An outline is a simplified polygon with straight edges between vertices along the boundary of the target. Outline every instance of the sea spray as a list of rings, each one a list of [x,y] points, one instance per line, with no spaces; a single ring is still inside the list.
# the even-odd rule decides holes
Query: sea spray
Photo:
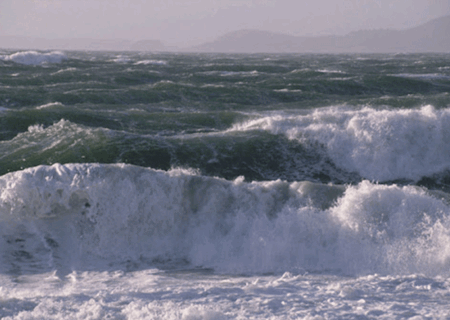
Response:
[[[86,164],[42,166],[6,175],[1,178],[2,219],[10,226],[3,229],[3,237],[9,239],[3,248],[8,252],[19,243],[24,248],[30,243],[41,243],[44,249],[33,252],[20,250],[39,260],[53,261],[70,250],[79,254],[78,261],[70,261],[78,268],[105,268],[109,265],[128,261],[135,263],[166,263],[185,260],[191,266],[214,269],[221,272],[277,272],[283,270],[305,270],[317,272],[327,270],[348,274],[385,273],[405,273],[446,274],[450,262],[449,205],[418,187],[405,187],[376,185],[365,181],[356,186],[343,187],[305,182],[291,182],[279,181],[246,183],[240,179],[232,181],[202,176],[190,171],[174,170],[167,172],[124,165],[99,165]],[[96,266],[83,264],[92,259],[103,262]],[[14,264],[16,259],[9,259],[2,267],[7,268]],[[10,254],[15,257],[15,248]]]

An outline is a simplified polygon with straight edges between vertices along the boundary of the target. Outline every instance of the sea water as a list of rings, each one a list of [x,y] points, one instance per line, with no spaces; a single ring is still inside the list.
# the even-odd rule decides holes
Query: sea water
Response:
[[[0,318],[9,319],[450,319],[450,56],[445,54],[335,55],[280,55],[162,54],[131,52],[46,52],[2,50],[0,57]]]

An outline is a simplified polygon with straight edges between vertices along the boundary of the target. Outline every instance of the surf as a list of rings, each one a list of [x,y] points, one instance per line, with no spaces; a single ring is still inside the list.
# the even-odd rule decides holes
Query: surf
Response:
[[[56,269],[67,270],[107,270],[112,266],[121,267],[126,262],[139,266],[186,264],[192,268],[211,268],[220,273],[242,274],[292,271],[327,272],[352,275],[379,273],[384,274],[400,274],[421,273],[433,275],[446,274],[450,263],[450,226],[448,198],[416,186],[379,185],[365,181],[353,186],[328,185],[303,181],[289,182],[280,180],[249,183],[240,178],[231,181],[223,179],[203,176],[194,170],[176,169],[164,171],[128,165],[74,164],[41,166],[3,175],[0,179],[2,253],[1,273],[40,272]]]

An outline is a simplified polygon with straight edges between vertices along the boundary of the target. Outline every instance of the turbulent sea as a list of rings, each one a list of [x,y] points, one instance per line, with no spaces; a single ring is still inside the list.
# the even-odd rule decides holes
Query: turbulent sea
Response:
[[[450,319],[450,54],[337,55],[279,55],[163,54],[128,52],[44,52],[0,50],[0,319],[417,319]]]

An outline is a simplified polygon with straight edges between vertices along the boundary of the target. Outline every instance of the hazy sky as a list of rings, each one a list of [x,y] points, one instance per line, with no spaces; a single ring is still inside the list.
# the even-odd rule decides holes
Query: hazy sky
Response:
[[[344,34],[355,30],[387,28],[402,29],[414,26],[440,16],[450,15],[450,0],[269,0],[101,0],[0,0],[0,36],[8,35],[50,38],[74,38],[79,37],[116,39],[120,38],[133,40],[156,39],[170,45],[185,46],[211,40],[227,32],[242,29],[258,29],[300,35]]]

